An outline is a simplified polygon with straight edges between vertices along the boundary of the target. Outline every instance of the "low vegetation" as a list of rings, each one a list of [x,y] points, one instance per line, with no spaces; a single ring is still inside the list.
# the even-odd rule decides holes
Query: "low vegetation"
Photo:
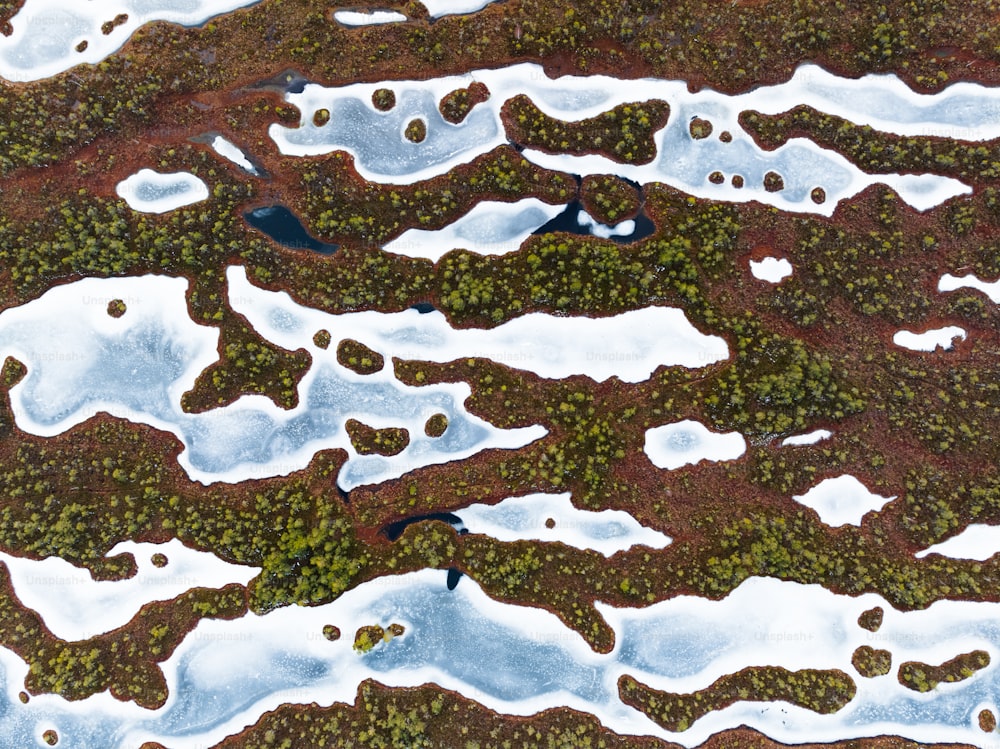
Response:
[[[526,95],[518,95],[506,101],[500,112],[509,139],[517,144],[551,153],[566,153],[571,154],[598,153],[619,163],[642,164],[651,162],[657,155],[653,135],[665,125],[669,116],[669,104],[660,100],[622,104],[600,115],[576,122],[564,122],[545,114]]]
[[[619,680],[619,695],[625,703],[642,711],[661,727],[673,732],[683,732],[705,714],[742,700],[759,701],[783,701],[823,714],[836,713],[854,698],[856,686],[848,675],[840,671],[806,670],[794,671],[773,667],[755,667],[722,677],[704,690],[688,694],[675,694],[653,689],[624,674]]]
[[[975,650],[955,657],[937,666],[911,661],[904,662],[899,667],[898,680],[901,685],[918,692],[927,692],[936,688],[939,684],[960,682],[972,677],[976,672],[989,666],[991,661],[990,654],[982,650]]]

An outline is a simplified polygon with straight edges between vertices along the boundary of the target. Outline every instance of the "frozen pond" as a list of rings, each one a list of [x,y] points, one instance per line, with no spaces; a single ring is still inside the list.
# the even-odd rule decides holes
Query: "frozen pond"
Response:
[[[361,176],[379,182],[407,184],[442,174],[506,142],[499,112],[506,99],[526,93],[545,113],[566,120],[582,120],[626,102],[665,99],[671,106],[670,120],[655,136],[658,156],[648,165],[621,165],[599,155],[571,156],[526,149],[523,156],[542,166],[580,175],[612,173],[639,183],[660,181],[700,197],[736,201],[756,200],[790,211],[832,214],[838,202],[879,181],[891,187],[919,211],[971,190],[956,180],[935,175],[867,175],[838,154],[798,138],[773,151],[762,151],[739,125],[738,116],[743,110],[784,111],[807,99],[823,111],[832,111],[862,123],[887,124],[881,119],[895,113],[900,127],[918,119],[927,127],[975,127],[989,121],[982,111],[1000,110],[1000,94],[993,90],[969,85],[930,96],[917,95],[888,75],[854,80],[836,78],[813,66],[803,66],[789,82],[730,97],[707,89],[691,94],[684,82],[655,79],[620,80],[603,76],[548,78],[539,66],[526,63],[504,68],[429,80],[355,84],[331,89],[312,83],[285,98],[303,113],[298,128],[273,124],[269,132],[283,154],[303,156],[321,154],[341,149],[352,153]],[[492,95],[458,124],[447,123],[441,116],[437,105],[444,95],[475,81],[485,84]],[[730,143],[713,137],[695,140],[687,129],[695,116],[711,121],[714,133],[729,132]],[[372,93],[385,86],[394,92],[397,104],[386,112],[374,108]],[[418,144],[403,136],[408,122],[419,119],[426,125],[427,137]],[[763,187],[766,173],[775,171],[783,179],[783,189],[771,193]],[[318,127],[312,118],[320,108],[329,111],[329,121]],[[826,199],[817,206],[810,195],[817,186],[825,192]],[[722,185],[708,180],[716,170],[725,176]],[[887,95],[896,103],[891,112],[883,105]],[[745,181],[742,188],[734,186],[731,178],[737,175]],[[975,100],[978,109],[965,106]]]
[[[94,2],[67,2],[63,0],[26,0],[23,7],[11,20],[13,32],[10,37],[0,36],[0,76],[14,82],[34,81],[56,75],[82,63],[96,64],[123,46],[140,26],[152,21],[161,20],[191,26],[197,26],[220,14],[255,4],[259,0],[184,0],[168,2],[164,0],[118,0]],[[102,33],[102,24],[115,21],[117,17],[118,22],[110,34]],[[77,52],[76,46],[87,41],[85,51]]]
[[[409,229],[383,246],[383,250],[396,254],[424,258],[435,262],[451,249],[464,249],[484,255],[501,255],[517,251],[526,238],[564,210],[564,205],[550,205],[535,198],[528,198],[512,203],[485,201],[476,204],[468,213],[440,230]]]
[[[816,511],[821,521],[830,526],[839,526],[847,524],[859,526],[864,515],[871,511],[879,511],[895,497],[885,497],[872,492],[854,476],[847,474],[841,476],[825,479],[802,495],[793,496],[796,501]]]
[[[333,341],[352,337],[388,357],[444,362],[471,357],[483,357],[548,378],[564,378],[578,373],[599,381],[615,376],[628,383],[646,380],[656,368],[667,364],[698,368],[729,357],[725,340],[699,332],[687,319],[682,310],[668,307],[649,307],[605,318],[563,317],[542,313],[525,314],[490,330],[452,328],[440,312],[421,313],[416,310],[395,313],[365,312],[334,315],[297,305],[286,292],[270,292],[249,284],[243,267],[234,265],[227,273],[232,307],[247,318],[260,335],[288,349],[308,347],[313,334],[322,328],[330,331]]]
[[[569,492],[558,494],[535,494],[507,498],[495,505],[474,504],[455,512],[470,532],[490,535],[502,541],[529,539],[545,541],[558,541],[577,548],[594,550],[608,556],[636,545],[643,545],[653,548],[664,548],[672,541],[669,537],[659,532],[643,526],[628,513],[620,510],[588,511],[578,509],[571,503],[571,496]]]
[[[186,172],[160,173],[150,169],[143,169],[117,184],[116,193],[135,211],[160,214],[202,201],[209,197],[208,187],[201,179],[194,175]]]
[[[195,587],[221,588],[231,583],[247,584],[261,569],[227,563],[209,553],[193,550],[175,539],[163,544],[122,542],[108,552],[108,557],[130,552],[136,560],[138,571],[134,577],[119,581],[94,581],[87,570],[80,569],[57,557],[36,561],[0,553],[0,561],[7,565],[15,593],[22,603],[39,613],[52,633],[67,641],[83,640],[111,631],[127,624],[143,605],[151,601],[172,599]],[[161,567],[154,563],[153,554],[166,556],[167,564]]]
[[[0,354],[14,356],[28,365],[29,375],[10,392],[18,426],[28,432],[48,437],[60,433],[102,411],[171,432],[185,444],[178,461],[191,477],[204,483],[286,474],[305,467],[317,450],[342,447],[351,455],[337,481],[344,489],[396,477],[421,466],[464,458],[489,447],[520,447],[546,434],[541,426],[503,431],[467,413],[462,405],[470,390],[465,383],[410,388],[395,380],[390,370],[364,377],[338,365],[335,350],[325,351],[310,343],[314,364],[300,384],[300,404],[288,412],[261,396],[245,396],[232,405],[199,414],[185,414],[180,408],[180,396],[193,385],[198,373],[217,359],[218,330],[195,324],[187,315],[184,294],[188,282],[182,279],[150,276],[124,279],[88,279],[54,288],[30,304],[0,312]],[[377,427],[400,426],[409,430],[411,444],[395,458],[355,454],[343,426],[350,417]],[[426,437],[423,424],[434,413],[445,413],[450,424],[442,437]],[[111,299],[123,299],[128,309],[119,320],[108,316],[107,305]]]
[[[659,468],[671,470],[687,465],[693,465],[703,460],[715,462],[720,461],[734,460],[743,455],[746,449],[746,442],[743,436],[737,432],[719,433],[711,431],[699,422],[690,419],[654,428],[646,430],[644,450],[651,462]]]
[[[899,613],[872,593],[856,598],[835,595],[820,587],[752,577],[721,602],[683,596],[642,609],[599,608],[617,633],[617,645],[609,655],[597,655],[550,613],[492,601],[470,580],[449,592],[443,571],[426,571],[372,581],[321,607],[279,609],[263,617],[251,615],[235,621],[204,620],[164,665],[172,697],[155,713],[114,703],[103,694],[79,704],[40,696],[21,706],[15,697],[27,669],[12,655],[5,656],[0,731],[19,745],[29,745],[37,727],[56,727],[62,738],[60,745],[78,749],[132,747],[154,740],[176,749],[210,746],[282,703],[353,701],[358,682],[369,677],[391,686],[410,686],[432,681],[506,713],[525,715],[561,704],[589,712],[620,733],[656,735],[694,748],[716,732],[744,724],[783,742],[828,741],[889,733],[921,741],[960,741],[987,748],[989,740],[974,724],[979,709],[994,706],[1000,671],[994,664],[961,683],[942,686],[928,694],[916,694],[897,684],[894,674],[876,679],[859,678],[850,665],[852,651],[863,645],[890,650],[894,667],[907,659],[936,663],[979,647],[990,653],[995,664],[1000,648],[999,605],[943,601],[922,612]],[[842,670],[855,676],[858,697],[838,713],[823,716],[783,703],[739,703],[703,717],[684,733],[668,733],[617,700],[616,680],[625,672],[659,689],[684,692],[701,689],[722,675],[753,665]],[[350,646],[359,625],[401,623],[406,633],[362,656]],[[857,626],[858,615],[878,604],[885,609],[885,622],[874,634]],[[326,623],[341,628],[342,638],[329,643],[320,632]]]

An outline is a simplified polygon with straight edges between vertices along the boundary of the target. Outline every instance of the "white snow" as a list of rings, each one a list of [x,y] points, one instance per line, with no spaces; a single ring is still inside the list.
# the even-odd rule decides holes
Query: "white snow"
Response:
[[[476,12],[484,8],[497,0],[420,0],[427,10],[432,18],[439,18],[446,15],[459,14],[467,14]]]
[[[826,479],[808,490],[804,495],[797,495],[792,498],[800,503],[815,510],[819,516],[821,521],[830,526],[840,526],[848,524],[860,526],[862,519],[868,512],[881,510],[887,503],[897,497],[886,497],[872,493],[861,481],[851,475],[845,474],[840,476]]]
[[[737,432],[719,433],[711,431],[699,422],[692,420],[686,420],[649,429],[645,433],[644,451],[654,465],[660,468],[671,470],[690,464],[696,464],[703,460],[716,462],[736,459],[743,455],[746,449],[746,442],[743,436]]]
[[[259,0],[183,0],[175,3],[162,0],[107,0],[84,2],[67,2],[63,0],[26,0],[23,7],[11,20],[13,31],[10,37],[0,37],[0,75],[9,81],[20,82],[34,81],[54,76],[82,63],[96,64],[121,48],[138,28],[147,23],[159,20],[190,26],[199,26],[215,16],[255,4]],[[102,24],[116,18],[120,14],[127,14],[128,20],[106,36],[101,29]],[[88,45],[84,52],[76,52],[76,46],[85,40]]]
[[[1000,551],[1000,526],[980,524],[970,524],[961,532],[943,541],[916,553],[916,558],[922,558],[930,554],[938,554],[951,558],[984,561]]]
[[[202,201],[209,197],[208,187],[200,178],[187,172],[159,173],[150,169],[143,169],[117,184],[116,193],[135,211],[160,214]]]
[[[832,432],[825,429],[820,429],[811,432],[799,435],[794,435],[784,439],[781,444],[783,446],[798,446],[815,444],[832,436]]]
[[[347,26],[358,26],[377,25],[401,22],[407,21],[407,17],[400,13],[393,11],[335,11],[334,18],[337,22]]]
[[[893,337],[893,343],[903,348],[918,351],[934,351],[939,347],[945,350],[953,348],[955,337],[964,340],[966,336],[966,332],[963,328],[955,326],[948,326],[943,328],[929,330],[919,333],[903,330],[896,332]]]
[[[383,245],[382,249],[395,254],[428,259],[435,262],[451,249],[464,249],[483,255],[501,255],[517,251],[526,238],[565,209],[563,205],[550,205],[535,198],[528,198],[512,203],[485,201],[478,203],[465,215],[439,230],[409,229],[395,239]]]
[[[137,575],[122,581],[94,581],[89,573],[57,557],[32,560],[0,552],[0,558],[8,567],[15,593],[23,604],[40,614],[47,627],[57,636],[68,641],[84,640],[111,631],[127,624],[143,605],[152,601],[169,600],[195,587],[221,588],[231,583],[247,584],[261,569],[227,563],[210,553],[193,550],[174,539],[164,544],[122,542],[108,552],[108,557],[123,553],[132,553],[138,565]],[[169,562],[165,567],[158,568],[150,560],[155,553],[165,554]]]
[[[728,348],[722,338],[701,334],[678,308],[649,307],[605,318],[564,317],[541,313],[526,314],[489,330],[452,328],[441,312],[419,313],[415,309],[397,313],[365,312],[333,315],[298,305],[286,293],[266,291],[250,284],[242,266],[231,266],[227,272],[231,304],[263,337],[291,350],[304,346],[311,349],[311,336],[317,329],[328,329],[335,342],[343,338],[356,339],[387,357],[445,362],[471,357],[483,357],[548,378],[563,378],[579,373],[601,382],[615,375],[625,382],[645,381],[658,366],[666,365],[701,367],[728,357]]]
[[[621,510],[585,511],[573,506],[570,492],[558,494],[534,494],[507,498],[494,505],[474,504],[453,513],[461,518],[466,529],[473,533],[486,534],[505,542],[527,539],[546,541],[558,541],[577,548],[595,550],[607,557],[639,544],[658,549],[666,547],[671,541],[669,536],[641,525],[630,513]],[[555,522],[551,529],[546,524],[550,519]]]
[[[1000,303],[1000,280],[992,282],[986,282],[981,280],[972,274],[961,277],[957,277],[951,274],[944,274],[939,281],[938,290],[942,292],[947,292],[956,290],[962,288],[972,288],[980,291],[987,295],[993,303]]]
[[[792,275],[793,271],[792,265],[788,259],[784,258],[771,257],[767,257],[759,261],[755,260],[750,260],[749,264],[751,273],[755,278],[775,284],[780,283],[783,279]]]
[[[256,168],[241,149],[221,135],[217,135],[212,139],[211,146],[217,153],[252,175],[258,175],[258,171]]]

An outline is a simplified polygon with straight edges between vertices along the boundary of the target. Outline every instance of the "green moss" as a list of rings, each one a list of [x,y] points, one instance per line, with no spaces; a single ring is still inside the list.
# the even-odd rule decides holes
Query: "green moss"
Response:
[[[635,218],[641,208],[641,196],[635,188],[623,180],[613,175],[587,175],[582,180],[580,192],[581,201],[586,211],[599,222],[608,225],[615,225],[622,221]]]
[[[873,678],[888,674],[891,669],[892,657],[890,651],[879,649],[875,649],[869,646],[861,646],[855,650],[852,656],[852,664],[859,674],[866,678]]]
[[[421,119],[417,118],[412,120],[408,123],[404,132],[405,138],[412,143],[421,143],[426,137],[427,132],[426,123]]]
[[[872,632],[877,632],[882,625],[884,613],[882,607],[877,606],[867,610],[860,615],[858,619],[858,625],[865,630]]]
[[[391,89],[383,88],[376,89],[372,96],[372,102],[374,107],[381,111],[388,111],[394,108],[396,103],[395,93]]]
[[[740,122],[757,140],[769,148],[779,147],[791,137],[804,135],[824,147],[840,152],[866,172],[882,174],[903,172],[940,174],[976,184],[995,182],[1000,178],[1000,140],[967,141],[931,136],[900,136],[878,131],[867,125],[856,125],[840,117],[823,113],[806,106],[799,106],[783,114],[767,115],[752,111],[741,112]],[[953,223],[957,233],[965,233],[970,227],[962,228],[962,221]]]
[[[923,692],[931,691],[941,683],[956,683],[970,678],[978,671],[988,666],[991,661],[990,654],[982,650],[977,650],[961,654],[937,666],[911,661],[905,662],[900,665],[898,673],[898,680],[900,684],[914,691]]]
[[[364,654],[370,652],[378,643],[382,642],[385,634],[384,629],[378,625],[365,625],[357,629],[354,640],[353,648],[357,653]]]
[[[439,103],[439,111],[445,120],[453,124],[458,124],[462,122],[474,106],[489,99],[490,93],[485,85],[478,81],[472,83],[469,87],[457,89],[446,94]]]
[[[332,340],[329,331],[322,329],[314,333],[313,342],[317,347],[325,350],[328,348]]]
[[[385,363],[383,356],[365,345],[352,339],[343,339],[337,346],[337,360],[342,366],[362,375],[369,375],[382,370]]]
[[[448,419],[446,415],[442,413],[437,413],[428,418],[425,424],[424,431],[427,436],[433,438],[442,437],[448,426]]]
[[[831,714],[840,710],[854,698],[857,688],[849,675],[837,670],[811,670],[790,671],[774,667],[752,667],[722,677],[704,690],[688,694],[669,693],[651,688],[626,675],[619,678],[619,695],[623,702],[642,711],[661,727],[674,732],[682,732],[707,713],[727,706],[739,701],[784,701],[823,714]]]
[[[693,117],[689,124],[689,133],[692,139],[699,140],[709,138],[713,131],[713,127],[710,121],[697,117]]]
[[[666,124],[669,114],[669,106],[665,101],[656,100],[640,103],[623,104],[598,116],[571,123],[553,118],[543,112],[525,95],[518,95],[506,101],[501,111],[508,138],[518,144],[552,153],[564,153],[579,154],[596,152],[619,163],[642,164],[651,162],[657,153],[652,135]]]
[[[361,455],[377,454],[384,456],[391,456],[396,455],[403,451],[409,444],[409,432],[404,428],[391,428],[375,429],[354,419],[348,419],[345,426],[353,447]]]

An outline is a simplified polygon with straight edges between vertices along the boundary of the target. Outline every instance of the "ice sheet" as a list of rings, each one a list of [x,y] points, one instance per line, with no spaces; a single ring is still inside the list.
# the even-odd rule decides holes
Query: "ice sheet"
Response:
[[[26,0],[23,7],[11,20],[13,31],[10,37],[0,37],[0,75],[9,81],[22,82],[38,80],[57,75],[81,63],[97,64],[122,47],[139,27],[151,21],[162,20],[189,26],[201,25],[215,16],[255,4],[258,0],[100,0],[68,3],[64,0]],[[109,34],[102,33],[102,24],[114,19],[122,13],[129,17]],[[84,52],[76,52],[76,46],[85,40],[88,45]]]
[[[617,700],[616,679],[625,672],[659,689],[684,692],[702,689],[724,674],[757,664],[789,668],[838,668],[852,675],[851,654],[861,645],[889,649],[895,666],[907,659],[935,663],[980,647],[996,662],[1000,646],[1000,604],[942,601],[923,611],[900,613],[872,593],[856,598],[833,594],[819,586],[752,577],[720,602],[682,596],[641,609],[598,606],[617,634],[617,647],[608,655],[593,654],[581,639],[547,612],[492,601],[468,578],[449,592],[444,572],[427,570],[368,582],[324,606],[280,609],[262,618],[251,615],[235,621],[204,620],[164,665],[172,695],[163,709],[152,713],[113,703],[105,694],[79,704],[41,696],[22,707],[15,696],[26,670],[17,658],[0,654],[5,684],[0,720],[2,735],[24,742],[38,724],[57,727],[67,747],[132,747],[154,740],[176,749],[211,746],[283,702],[328,705],[335,701],[353,702],[358,682],[369,677],[391,686],[410,686],[432,681],[502,712],[523,715],[562,705],[593,713],[608,727],[623,734],[656,735],[694,748],[719,731],[745,724],[785,743],[820,742],[892,733],[920,741],[964,742],[992,749],[992,741],[975,726],[977,710],[994,705],[1000,670],[993,664],[962,683],[943,685],[929,694],[916,694],[898,684],[893,675],[870,680],[855,676],[858,697],[840,712],[823,716],[783,703],[741,703],[707,715],[682,734],[668,733]],[[403,624],[405,634],[360,656],[350,648],[358,625]],[[877,605],[886,609],[883,625],[875,634],[857,626],[858,615]],[[326,623],[340,627],[342,639],[328,643],[320,632]]]
[[[186,172],[160,173],[150,169],[143,169],[118,183],[115,191],[133,210],[146,213],[164,213],[205,200],[209,197],[208,187],[201,179],[194,175]]]
[[[653,428],[646,431],[644,449],[651,462],[658,467],[671,470],[704,460],[716,462],[736,459],[743,455],[746,449],[746,442],[743,436],[737,432],[719,433],[710,431],[701,423],[690,419]]]
[[[318,450],[341,447],[351,456],[337,478],[340,486],[348,490],[360,484],[381,482],[422,466],[464,458],[489,447],[516,449],[546,434],[541,426],[502,431],[466,412],[462,404],[471,392],[465,382],[412,389],[397,381],[389,370],[365,377],[339,366],[334,351],[324,352],[309,341],[315,363],[299,384],[300,405],[287,412],[262,396],[244,396],[231,405],[196,415],[181,411],[180,396],[193,385],[198,373],[217,359],[218,331],[190,321],[184,299],[186,280],[152,276],[136,278],[88,279],[54,288],[32,302],[0,313],[0,356],[13,355],[28,366],[28,376],[10,392],[17,425],[29,433],[45,436],[58,434],[102,411],[174,433],[185,446],[178,460],[190,477],[203,483],[282,475],[304,468]],[[376,427],[397,426],[408,429],[410,445],[397,456],[359,455],[353,450],[343,424],[352,417]],[[444,413],[450,421],[444,436],[427,438],[423,430],[426,420],[435,413]],[[118,320],[107,315],[108,300],[123,299],[128,310]]]
[[[87,572],[57,557],[40,560],[30,560],[0,552],[0,558],[8,567],[15,593],[23,604],[39,613],[48,628],[63,640],[78,641],[111,631],[127,624],[143,605],[151,601],[172,599],[195,587],[221,588],[231,583],[246,584],[260,572],[260,568],[244,567],[224,562],[212,554],[191,549],[175,539],[163,544],[122,542],[108,552],[108,557],[123,553],[132,553],[139,567],[135,577],[120,581],[94,581]],[[152,554],[164,554],[168,560],[166,567],[156,567],[151,560]]]
[[[516,251],[527,237],[561,212],[565,206],[548,204],[535,198],[528,198],[512,203],[485,201],[479,203],[463,216],[440,230],[410,229],[383,246],[384,250],[395,254],[425,258],[435,262],[447,252],[453,249],[464,249],[484,255],[501,255]]]
[[[813,79],[829,85],[824,99],[815,103],[846,112],[859,121],[879,122],[879,92],[890,90],[899,102],[901,120],[935,113],[953,120],[961,110],[970,125],[989,121],[969,108],[952,109],[939,103],[980,96],[1000,108],[1000,94],[984,87],[966,88],[960,96],[943,93],[935,97],[900,96],[893,78],[837,79],[807,65],[786,84],[759,88],[738,96],[727,96],[707,89],[691,94],[684,82],[655,79],[621,80],[604,76],[548,78],[540,66],[526,63],[424,81],[397,81],[328,88],[312,84],[286,98],[303,112],[298,128],[273,124],[269,132],[283,154],[305,156],[343,149],[353,154],[358,171],[368,180],[406,185],[441,174],[507,141],[498,115],[505,100],[526,93],[545,113],[567,120],[585,119],[622,103],[660,98],[671,104],[671,116],[666,126],[654,135],[658,155],[649,165],[622,165],[598,155],[574,156],[525,149],[523,156],[544,167],[580,175],[612,173],[639,183],[663,182],[696,196],[731,201],[755,200],[789,211],[832,215],[837,203],[878,182],[892,187],[912,206],[923,211],[972,189],[954,179],[928,174],[866,175],[841,155],[799,138],[771,152],[760,149],[738,123],[738,115],[746,109],[790,108],[808,95]],[[486,84],[492,95],[456,126],[443,120],[436,106],[445,94],[476,81]],[[692,117],[709,118],[717,132],[728,131],[733,136],[730,144],[713,137],[695,141],[687,130]],[[386,86],[395,92],[398,104],[387,113],[376,110],[371,101],[372,92]],[[417,117],[427,124],[427,138],[417,145],[402,136],[407,123]],[[783,175],[784,188],[776,193],[764,189],[764,176],[771,170]],[[315,111],[322,108],[331,112],[330,121],[319,128],[312,122]],[[809,198],[814,187],[822,187],[827,197],[821,206]],[[724,184],[713,184],[707,177],[718,170],[728,178]],[[737,173],[745,179],[745,187],[736,189],[729,179]],[[844,96],[841,91],[856,92],[856,96]]]

